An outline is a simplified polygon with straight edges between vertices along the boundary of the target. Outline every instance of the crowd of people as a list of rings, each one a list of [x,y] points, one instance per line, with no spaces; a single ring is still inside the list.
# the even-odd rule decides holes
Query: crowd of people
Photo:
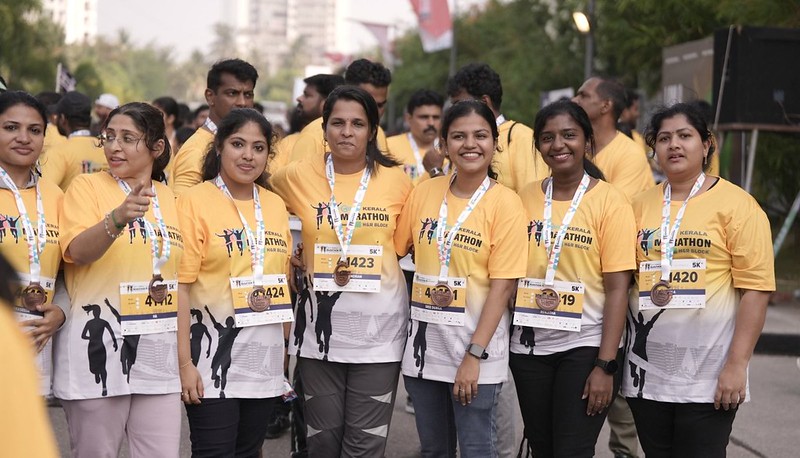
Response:
[[[388,136],[380,126],[393,76],[382,64],[358,58],[343,73],[308,76],[289,133],[280,132],[254,107],[258,70],[240,58],[216,62],[207,74],[206,104],[191,112],[170,97],[121,105],[111,93],[94,101],[80,92],[31,94],[15,90],[0,93],[0,255],[2,309],[0,319],[5,360],[14,366],[14,389],[4,390],[3,442],[13,456],[56,456],[42,400],[57,398],[66,415],[73,457],[115,457],[126,437],[133,457],[178,457],[182,406],[188,420],[193,457],[260,456],[264,438],[292,423],[292,454],[297,457],[384,456],[399,379],[404,381],[424,457],[593,456],[602,424],[608,419],[614,456],[636,456],[639,443],[648,457],[724,457],[737,407],[749,399],[747,368],[775,285],[769,221],[754,198],[719,175],[715,137],[697,104],[679,103],[654,111],[642,135],[636,129],[638,98],[614,79],[597,76],[584,81],[574,97],[541,108],[532,128],[503,116],[501,76],[485,63],[466,64],[448,82],[445,96],[425,87],[410,95],[403,118],[409,131]],[[515,444],[514,404],[522,411],[524,444]],[[15,317],[26,336],[12,328]]]

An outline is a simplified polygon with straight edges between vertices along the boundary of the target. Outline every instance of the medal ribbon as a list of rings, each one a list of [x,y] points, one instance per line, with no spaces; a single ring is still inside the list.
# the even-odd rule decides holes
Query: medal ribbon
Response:
[[[563,241],[570,223],[576,213],[580,203],[590,184],[590,178],[588,174],[584,173],[583,177],[573,196],[571,203],[563,219],[555,240],[551,243],[550,237],[552,229],[552,206],[553,178],[551,177],[546,186],[544,208],[542,236],[545,243],[545,248],[548,255],[548,262],[546,271],[544,284],[547,286],[553,286],[556,272],[559,264],[561,251],[563,247]]]
[[[671,229],[669,225],[671,209],[671,187],[668,181],[665,185],[662,212],[661,235],[661,281],[669,281],[674,252],[674,244],[689,200],[697,194],[702,186],[706,176],[701,172],[693,186],[689,194],[676,215],[674,224]]]
[[[359,187],[355,194],[353,204],[348,215],[348,220],[345,227],[343,226],[334,191],[335,181],[335,175],[332,154],[329,154],[326,160],[326,174],[331,191],[331,195],[329,203],[329,208],[334,228],[342,250],[340,261],[347,262],[347,252],[350,246],[355,228],[356,220],[361,208],[371,176],[369,169],[365,167],[360,182]]]
[[[30,283],[40,283],[41,265],[40,258],[45,248],[46,242],[46,225],[42,199],[38,182],[36,185],[37,230],[34,234],[33,226],[22,198],[20,191],[7,172],[0,166],[0,176],[7,187],[12,191],[21,220],[22,219],[23,227],[28,248],[28,254],[30,269]]]
[[[251,266],[253,274],[253,283],[254,287],[259,287],[263,286],[263,275],[264,269],[263,265],[265,257],[265,226],[261,204],[257,186],[253,183],[253,198],[256,226],[256,233],[254,234],[244,216],[234,204],[246,234],[251,255]],[[227,186],[219,175],[214,180],[214,184],[234,203],[234,200]]]
[[[151,189],[154,195],[151,199],[153,209],[153,213],[162,236],[160,243],[153,225],[145,217],[139,218],[145,226],[148,236],[151,240],[151,251],[153,262],[153,275],[156,276],[160,275],[161,269],[166,263],[170,255],[171,245],[165,222],[161,212],[155,187],[151,185]],[[112,174],[120,187],[126,195],[130,194],[131,190],[130,186],[124,181]]]
[[[408,131],[407,137],[412,149],[415,159],[417,166],[417,176],[421,175],[425,169],[423,164],[422,157],[419,150],[419,147],[414,139],[412,134]]]
[[[463,224],[468,218],[488,190],[491,184],[491,179],[487,176],[480,185],[473,193],[470,199],[445,238],[445,233],[448,213],[447,190],[445,194],[439,210],[439,215],[436,234],[437,244],[440,266],[439,281],[446,283],[447,281],[452,250],[452,245],[455,237]],[[450,186],[455,180],[457,175],[455,173],[450,180]]]

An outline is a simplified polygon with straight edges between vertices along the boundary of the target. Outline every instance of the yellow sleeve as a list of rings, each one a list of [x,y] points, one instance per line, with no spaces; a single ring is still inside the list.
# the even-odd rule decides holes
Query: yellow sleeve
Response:
[[[525,276],[527,265],[527,254],[528,244],[526,231],[525,210],[518,195],[507,191],[495,201],[496,206],[491,224],[491,232],[490,236],[491,250],[489,257],[488,268],[490,279],[510,279],[521,278]]]
[[[271,174],[273,174],[289,163],[293,148],[300,134],[298,133],[287,136],[279,140],[275,146],[275,154],[268,164],[268,169]]]
[[[174,158],[174,166],[172,172],[172,178],[170,186],[176,197],[198,183],[202,182],[202,164],[205,152],[193,144],[185,144]]]
[[[300,161],[309,157],[314,157],[315,155],[322,156],[324,153],[324,148],[322,142],[323,138],[315,134],[315,130],[310,130],[306,131],[305,129],[300,134],[293,148],[289,162],[293,162]]]
[[[0,359],[3,363],[4,376],[0,378],[0,403],[3,413],[0,417],[0,440],[4,456],[15,457],[39,457],[43,458],[58,457],[57,448],[43,399],[38,392],[39,378],[34,364],[35,358],[27,339],[21,332],[15,320],[8,310],[10,306],[0,300]]]
[[[387,138],[384,131],[382,127],[378,126],[377,139],[378,148],[383,152],[390,153],[388,145]]]
[[[414,203],[414,198],[417,188],[413,188],[409,194],[398,218],[394,238],[395,250],[398,256],[405,256],[409,251],[413,243],[412,231],[414,219],[416,218],[417,209]]]
[[[64,190],[63,184],[66,182],[66,178],[68,165],[67,163],[66,152],[63,148],[55,148],[48,152],[47,156],[41,163],[41,167],[42,177],[54,183]]]
[[[598,236],[601,269],[602,273],[620,272],[636,269],[636,242],[637,236],[636,225],[633,210],[626,197],[619,191],[609,186],[606,204],[606,209],[602,214]]]
[[[177,208],[179,225],[182,233],[184,246],[183,253],[178,270],[178,281],[181,283],[193,283],[197,279],[204,253],[204,248],[206,236],[202,229],[194,203],[194,192],[189,192],[183,194],[177,198],[176,204]],[[207,201],[205,205],[211,205]]]
[[[77,236],[90,227],[100,222],[105,215],[101,215],[96,197],[99,190],[96,190],[90,181],[91,175],[82,174],[75,178],[64,195],[62,215],[60,223],[60,233],[59,242],[65,262],[73,262],[65,253],[70,244]]]
[[[293,170],[296,165],[292,163],[285,167],[279,170],[273,175],[270,178],[270,184],[274,193],[278,195],[283,201],[289,213],[297,214],[294,201],[292,198],[294,195],[289,175]]]
[[[733,216],[733,220],[729,222],[726,243],[732,259],[731,271],[735,288],[763,291],[775,291],[774,258],[769,221],[766,215],[754,199],[739,189],[746,201],[739,204]]]

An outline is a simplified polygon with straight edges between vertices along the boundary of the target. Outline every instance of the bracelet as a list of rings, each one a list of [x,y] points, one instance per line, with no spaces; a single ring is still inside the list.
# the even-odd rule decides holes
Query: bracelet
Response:
[[[118,230],[122,230],[125,226],[124,222],[123,224],[121,224],[117,223],[112,210],[112,211],[109,212],[109,214],[114,225]]]
[[[108,223],[110,218],[110,213],[107,213],[103,220],[103,222],[104,228],[108,236],[113,240],[118,238],[122,235],[122,231],[120,231],[116,234],[112,233],[110,229]]]
[[[183,368],[188,366],[188,365],[192,364],[191,358],[190,360],[183,364],[179,366],[179,369],[183,369]]]

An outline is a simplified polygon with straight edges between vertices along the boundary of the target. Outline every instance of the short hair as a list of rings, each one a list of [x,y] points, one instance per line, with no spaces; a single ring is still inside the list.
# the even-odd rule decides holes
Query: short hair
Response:
[[[196,118],[202,111],[209,110],[209,106],[206,104],[202,104],[196,108],[192,113],[193,118]]]
[[[258,72],[252,65],[247,62],[237,58],[219,61],[214,64],[209,71],[207,77],[207,88],[215,92],[220,87],[221,83],[222,74],[227,73],[233,75],[238,81],[243,82],[252,81],[255,86],[258,78]]]
[[[490,98],[495,109],[499,110],[502,103],[503,90],[499,74],[492,69],[488,64],[482,63],[470,63],[461,68],[453,77],[448,80],[447,91],[448,95],[452,97],[456,95],[463,90],[476,99],[486,95]]]
[[[655,150],[656,137],[661,126],[664,120],[672,118],[679,115],[684,115],[689,124],[699,133],[700,137],[703,142],[709,141],[710,145],[704,167],[704,171],[710,167],[712,154],[715,152],[715,146],[716,142],[706,120],[701,112],[694,105],[687,103],[678,103],[668,107],[657,109],[655,113],[653,114],[645,131],[645,139],[648,146]]]
[[[57,113],[64,116],[72,128],[81,127],[88,127],[91,123],[91,117],[92,103],[88,96],[82,93],[75,91],[70,91],[63,95],[59,101],[56,108]]]
[[[345,72],[344,80],[346,84],[356,86],[362,84],[371,84],[376,87],[387,87],[391,84],[392,78],[390,70],[386,68],[383,64],[362,58],[354,61],[348,66]]]
[[[344,84],[344,79],[341,75],[329,74],[317,74],[306,78],[302,81],[308,86],[313,86],[322,98],[327,98],[331,91],[337,87]]]
[[[615,122],[621,115],[624,109],[628,106],[625,87],[618,81],[612,78],[604,77],[596,77],[599,81],[596,90],[599,97],[604,100],[611,100],[613,112]]]
[[[174,116],[173,127],[175,130],[179,127],[181,122],[180,118],[180,114],[179,105],[175,99],[171,97],[167,96],[163,96],[155,99],[152,103],[163,111],[169,116],[170,115]]]
[[[640,95],[635,90],[630,88],[625,88],[625,108],[630,108],[634,103],[640,99]]]
[[[267,141],[268,147],[268,158],[267,167],[271,158],[275,156],[273,127],[262,113],[252,108],[235,108],[226,115],[219,124],[212,146],[206,154],[203,162],[202,171],[203,180],[210,180],[214,178],[220,173],[221,165],[221,159],[219,153],[225,140],[235,133],[246,124],[253,123],[257,125]],[[267,168],[257,179],[255,183],[269,190]]]
[[[435,105],[442,109],[444,102],[444,97],[438,93],[434,91],[426,89],[420,89],[411,94],[405,110],[409,115],[413,115],[413,111],[420,106]]]
[[[151,175],[151,179],[158,181],[164,181],[165,177],[164,171],[171,158],[171,145],[166,133],[165,125],[161,111],[149,104],[141,102],[131,102],[113,109],[109,114],[102,127],[101,131],[105,131],[109,123],[114,116],[121,115],[128,116],[133,122],[136,127],[144,133],[143,139],[148,150],[153,151],[156,143],[160,140],[164,140],[164,150],[162,154],[155,159]]]
[[[26,92],[22,91],[8,91],[4,92],[0,92],[0,114],[4,113],[9,109],[17,105],[23,105],[34,109],[41,117],[45,128],[47,125],[47,111],[44,104],[38,99]]]
[[[57,114],[56,107],[61,98],[61,94],[51,91],[44,91],[37,94],[36,97],[47,109],[47,114]]]
[[[361,105],[365,112],[370,133],[366,149],[367,168],[372,173],[376,173],[376,163],[385,167],[391,167],[398,166],[401,164],[391,156],[381,151],[378,146],[377,141],[377,135],[380,119],[377,105],[373,97],[363,89],[357,86],[348,85],[344,85],[336,88],[331,92],[326,100],[323,108],[322,123],[323,131],[326,130],[327,125],[335,105],[340,100],[352,101]]]
[[[452,123],[456,120],[474,113],[482,117],[490,127],[493,140],[497,145],[499,133],[493,112],[486,104],[479,100],[463,100],[455,103],[446,111],[442,120],[441,135],[442,141],[446,146],[448,132]],[[487,172],[489,177],[496,180],[498,176],[490,164]]]
[[[580,105],[569,100],[559,100],[548,105],[543,108],[537,113],[534,123],[534,146],[540,151],[540,142],[541,134],[547,122],[551,119],[559,115],[566,115],[573,119],[581,129],[590,146],[589,154],[593,157],[595,152],[595,142],[592,125],[587,113]],[[602,180],[606,180],[598,167],[590,160],[585,153],[583,163],[584,169],[591,177]]]

